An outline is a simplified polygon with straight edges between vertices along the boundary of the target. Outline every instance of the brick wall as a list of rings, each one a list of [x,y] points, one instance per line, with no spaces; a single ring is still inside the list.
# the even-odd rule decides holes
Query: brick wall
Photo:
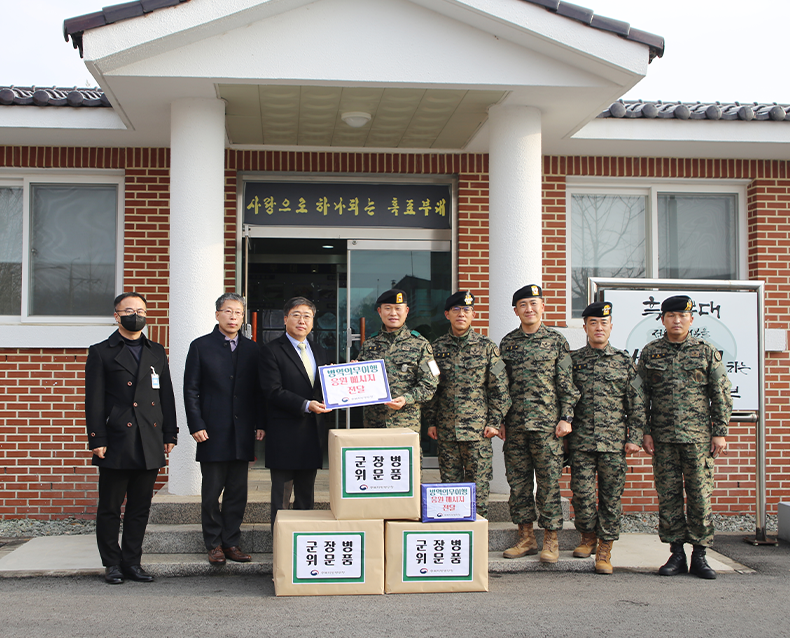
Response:
[[[0,463],[4,469],[0,495],[0,517],[57,517],[65,515],[90,516],[95,508],[97,471],[91,466],[84,439],[83,400],[84,350],[18,349],[0,349]],[[567,176],[746,178],[752,180],[748,191],[749,277],[766,281],[767,328],[787,329],[790,312],[790,272],[787,255],[790,244],[790,173],[787,162],[637,158],[548,157],[544,158],[543,206],[543,253],[548,325],[565,325],[566,235],[565,181]],[[458,286],[479,291],[478,326],[485,332],[488,319],[488,157],[483,155],[315,153],[245,151],[227,150],[226,155],[225,190],[225,287],[230,290],[236,288],[237,178],[238,171],[315,172],[337,174],[457,175],[458,179]],[[37,148],[0,147],[0,167],[45,168],[109,168],[125,170],[125,287],[134,287],[148,298],[152,338],[167,345],[169,242],[169,153],[167,149]],[[786,399],[790,377],[790,354],[769,352],[766,363],[768,487],[769,512],[775,511],[775,503],[790,493],[789,411]],[[730,429],[730,453],[718,463],[715,505],[719,511],[754,511],[754,426],[737,424]],[[631,458],[624,504],[627,510],[655,510],[656,504],[649,459],[643,453]]]
[[[790,162],[751,160],[678,159],[670,158],[557,157],[545,157],[543,186],[544,282],[564,292],[567,281],[567,272],[564,257],[564,230],[566,226],[565,181],[567,176],[596,176],[605,177],[743,179],[752,180],[747,191],[748,239],[748,278],[765,281],[766,328],[787,330],[790,317],[790,269],[788,257],[790,250]],[[790,495],[790,408],[787,399],[790,388],[790,354],[770,352],[766,354],[766,464],[768,513],[776,513],[776,504]],[[730,424],[727,455],[717,460],[716,487],[713,497],[714,510],[722,512],[754,512],[756,496],[755,477],[755,424]],[[624,509],[632,511],[653,510],[657,508],[650,458],[643,452],[629,458],[628,476],[623,499]],[[565,322],[564,299],[560,299],[547,311],[547,318]],[[570,496],[567,470],[563,478],[564,494]]]

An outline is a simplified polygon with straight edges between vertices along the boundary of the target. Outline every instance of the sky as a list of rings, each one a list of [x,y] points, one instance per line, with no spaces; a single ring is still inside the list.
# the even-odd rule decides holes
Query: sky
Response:
[[[646,78],[623,97],[630,99],[675,101],[770,102],[790,104],[790,82],[784,81],[786,54],[783,45],[790,18],[790,0],[762,0],[752,5],[741,0],[719,0],[712,2],[697,0],[572,0],[576,4],[595,10],[596,14],[628,22],[632,26],[664,37],[666,53],[663,58],[654,60],[649,66]],[[117,4],[123,0],[0,0],[0,12],[4,25],[4,55],[0,56],[0,85],[82,87],[97,85],[71,44],[63,39],[62,29],[63,19],[100,10],[102,6]]]

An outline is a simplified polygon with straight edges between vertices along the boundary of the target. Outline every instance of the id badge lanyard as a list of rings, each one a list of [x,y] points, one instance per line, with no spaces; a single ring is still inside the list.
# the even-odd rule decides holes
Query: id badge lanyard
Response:
[[[153,366],[151,366],[151,377],[152,389],[156,389],[156,390],[160,389],[160,383],[159,376],[156,372]]]

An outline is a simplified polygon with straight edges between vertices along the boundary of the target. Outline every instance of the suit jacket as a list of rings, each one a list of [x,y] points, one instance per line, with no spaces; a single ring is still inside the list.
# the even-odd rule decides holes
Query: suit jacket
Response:
[[[311,412],[305,413],[303,406],[306,400],[323,401],[320,379],[317,367],[328,363],[327,351],[311,341],[310,346],[316,361],[315,385],[311,385],[302,361],[287,336],[283,335],[261,347],[261,381],[267,404],[265,447],[265,463],[268,468],[289,470],[320,469],[323,464],[323,451],[322,446],[324,430],[323,415],[317,415]]]
[[[106,341],[90,346],[85,369],[85,413],[89,448],[106,447],[105,459],[93,455],[92,465],[114,469],[155,469],[165,466],[164,443],[177,443],[178,430],[173,390],[167,358],[163,346],[144,337],[139,365],[131,351],[125,345],[120,334],[117,330]],[[152,375],[154,371],[159,377],[159,390],[153,387]]]
[[[263,403],[260,390],[259,376],[259,349],[256,343],[239,334],[235,353],[231,353],[230,344],[216,325],[212,332],[196,339],[191,343],[186,361],[184,376],[184,397],[188,426],[191,434],[206,429],[209,439],[197,444],[196,461],[231,461],[235,460],[254,461],[255,429],[263,429]]]

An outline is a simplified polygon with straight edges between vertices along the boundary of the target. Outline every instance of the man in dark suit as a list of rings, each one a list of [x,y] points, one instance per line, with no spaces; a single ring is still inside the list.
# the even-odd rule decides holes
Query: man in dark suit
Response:
[[[163,345],[148,340],[142,332],[146,322],[146,301],[141,294],[130,292],[119,295],[114,301],[117,330],[106,340],[90,347],[86,363],[85,380],[86,388],[85,405],[88,442],[93,454],[92,463],[99,467],[99,496],[96,524],[97,544],[105,571],[105,581],[111,584],[122,584],[125,578],[141,582],[150,582],[154,579],[140,567],[143,540],[148,520],[154,485],[160,468],[166,464],[166,456],[177,442],[176,410],[168,363]],[[126,500],[122,545],[117,544],[124,496]]]
[[[319,344],[308,342],[307,337],[312,330],[317,307],[304,297],[294,297],[286,303],[284,309],[285,334],[261,347],[261,381],[267,402],[265,465],[271,472],[271,523],[273,527],[277,511],[288,508],[292,492],[294,496],[293,509],[307,510],[313,508],[316,471],[323,465],[322,439],[323,435],[323,414],[329,412],[323,403],[318,367],[328,363],[327,354]]]
[[[201,465],[202,480],[201,495],[202,500],[201,517],[203,536],[210,564],[222,565],[228,559],[239,562],[248,562],[252,557],[240,550],[241,526],[247,502],[248,466],[254,459],[254,441],[264,437],[262,425],[263,413],[258,372],[259,352],[257,344],[239,333],[244,319],[244,298],[236,293],[226,293],[217,298],[215,316],[218,322],[212,332],[193,341],[190,346],[184,371],[184,398],[189,430],[197,444],[196,459]],[[219,495],[223,493],[221,510],[219,503]]]

